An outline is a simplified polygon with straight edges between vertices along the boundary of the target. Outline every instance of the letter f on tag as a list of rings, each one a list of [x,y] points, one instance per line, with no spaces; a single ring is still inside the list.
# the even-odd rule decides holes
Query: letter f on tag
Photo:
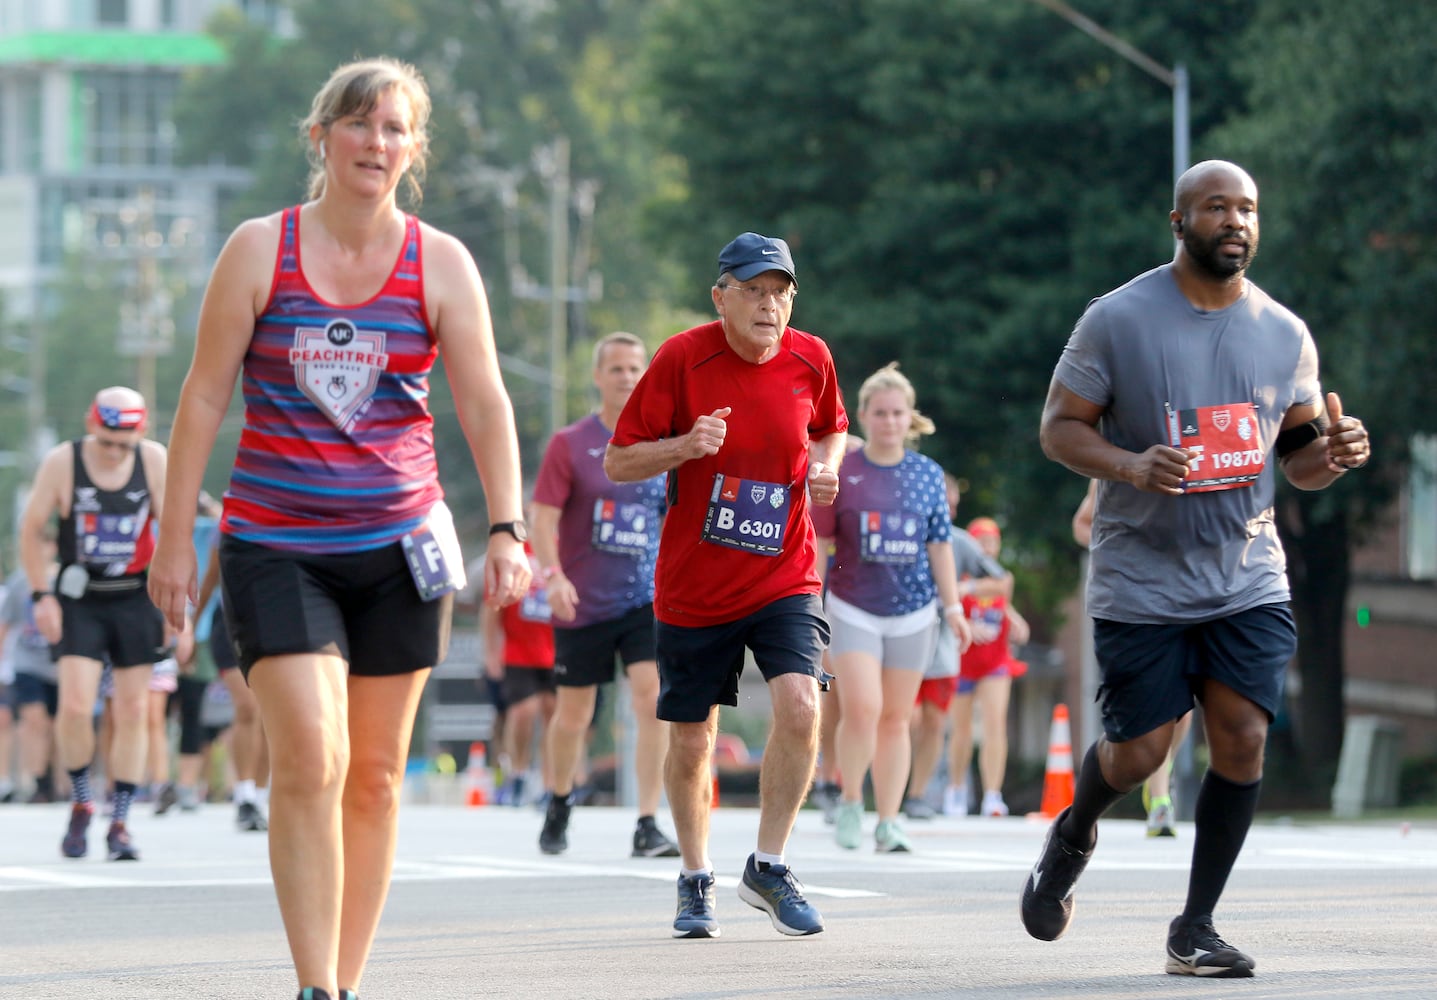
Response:
[[[437,541],[431,539],[422,543],[422,551],[429,573],[438,574],[442,569],[444,564]]]

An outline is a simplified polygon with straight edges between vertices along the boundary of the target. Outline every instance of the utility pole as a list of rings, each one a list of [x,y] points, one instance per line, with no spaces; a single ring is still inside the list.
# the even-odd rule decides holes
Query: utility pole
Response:
[[[534,280],[523,265],[520,247],[519,200],[514,176],[501,177],[497,185],[502,195],[505,212],[505,261],[509,272],[511,292],[516,300],[548,303],[549,311],[549,371],[541,377],[509,357],[501,358],[506,368],[549,386],[549,430],[551,434],[564,426],[566,419],[567,367],[571,322],[571,304],[580,309],[602,297],[602,277],[588,269],[588,250],[597,183],[585,180],[574,183],[571,176],[570,141],[561,134],[550,144],[534,149],[534,169],[548,190],[548,237],[549,279],[547,285]],[[578,247],[571,246],[570,211],[579,214]],[[575,278],[585,283],[580,287],[569,283]]]
[[[550,318],[550,429],[551,435],[566,424],[566,375],[568,347],[570,145],[567,136],[561,135],[555,139],[550,184],[550,271],[549,294]]]

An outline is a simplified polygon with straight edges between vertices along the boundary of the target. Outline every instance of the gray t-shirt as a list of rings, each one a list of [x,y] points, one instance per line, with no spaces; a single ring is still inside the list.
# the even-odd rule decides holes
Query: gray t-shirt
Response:
[[[8,626],[5,651],[11,658],[15,673],[29,674],[53,683],[57,681],[57,667],[51,659],[49,645],[34,623],[30,597],[31,587],[23,570],[18,570],[7,579],[4,599],[0,603],[0,620]]]
[[[1204,453],[1189,479],[1223,482],[1220,473],[1232,471],[1256,476],[1245,485],[1171,496],[1140,491],[1124,482],[1099,481],[1093,525],[1087,600],[1092,617],[1128,623],[1181,623],[1207,621],[1289,598],[1285,558],[1273,520],[1276,462],[1271,451],[1288,408],[1321,401],[1316,350],[1305,323],[1249,281],[1241,299],[1225,309],[1207,312],[1197,309],[1181,293],[1167,263],[1090,302],[1059,360],[1054,377],[1072,392],[1105,409],[1098,428],[1109,443],[1139,454],[1156,443],[1192,447],[1191,431],[1203,433]]]
[[[1007,571],[995,560],[986,554],[977,541],[964,529],[953,524],[950,534],[950,543],[953,550],[957,575],[960,580],[966,576],[977,579],[1004,577]],[[954,677],[959,673],[960,661],[956,638],[945,622],[940,622],[933,660],[925,673],[926,678]]]

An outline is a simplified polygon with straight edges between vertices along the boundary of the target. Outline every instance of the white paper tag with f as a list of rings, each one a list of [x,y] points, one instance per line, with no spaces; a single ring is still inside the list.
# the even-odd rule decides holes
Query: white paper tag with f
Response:
[[[451,513],[444,502],[440,501],[431,510],[424,524],[403,537],[401,542],[410,571],[421,600],[430,601],[463,588],[467,582],[463,560]]]

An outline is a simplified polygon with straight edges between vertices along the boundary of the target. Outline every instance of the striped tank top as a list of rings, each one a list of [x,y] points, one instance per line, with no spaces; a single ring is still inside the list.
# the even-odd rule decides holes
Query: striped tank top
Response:
[[[284,211],[271,298],[257,321],[243,365],[244,426],[225,502],[221,530],[232,537],[275,548],[310,553],[337,553],[377,548],[393,542],[418,526],[442,495],[434,449],[433,421],[427,407],[428,376],[437,355],[437,344],[425,318],[419,221],[408,215],[403,248],[381,291],[363,303],[339,306],[321,300],[304,278],[299,247],[299,207]]]

